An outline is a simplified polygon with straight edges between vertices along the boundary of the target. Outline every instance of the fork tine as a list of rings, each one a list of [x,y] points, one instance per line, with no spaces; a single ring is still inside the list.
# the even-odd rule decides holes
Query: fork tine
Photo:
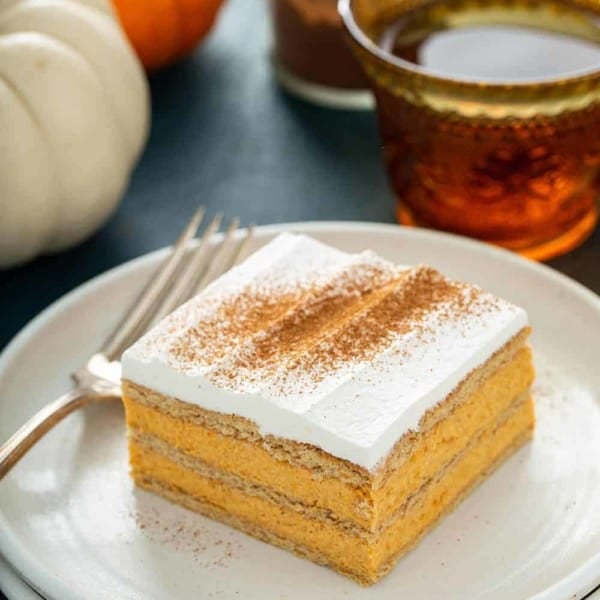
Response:
[[[146,323],[152,317],[152,310],[164,295],[170,281],[180,266],[185,256],[189,241],[194,237],[204,217],[205,209],[200,207],[195,213],[184,229],[175,243],[170,253],[156,274],[147,285],[121,321],[106,341],[100,351],[110,360],[115,360],[135,339]]]
[[[177,279],[157,310],[149,324],[149,327],[156,323],[190,297],[190,293],[195,281],[205,273],[209,267],[209,257],[207,256],[209,248],[209,243],[212,237],[218,230],[223,218],[223,213],[218,213],[206,229],[203,234],[197,247],[193,249],[189,258],[185,266],[178,275]]]
[[[188,297],[192,297],[196,295],[211,281],[218,275],[222,273],[226,270],[222,265],[227,259],[227,255],[232,237],[239,226],[239,220],[236,216],[231,222],[225,233],[224,237],[219,246],[215,251],[206,270],[194,283],[190,289],[190,293]]]
[[[246,234],[238,246],[237,250],[233,254],[227,269],[228,270],[238,263],[240,259],[244,257],[247,249],[253,238],[255,230],[255,225],[250,225],[246,230]]]

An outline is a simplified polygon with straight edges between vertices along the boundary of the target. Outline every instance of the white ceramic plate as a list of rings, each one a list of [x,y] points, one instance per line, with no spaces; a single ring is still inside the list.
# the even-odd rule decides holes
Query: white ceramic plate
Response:
[[[536,387],[538,425],[534,441],[507,462],[377,585],[367,590],[334,573],[134,489],[128,477],[125,432],[121,409],[117,404],[94,407],[73,415],[47,436],[0,485],[0,552],[38,589],[52,599],[287,598],[380,598],[512,599],[579,599],[600,581],[600,299],[591,292],[551,270],[496,249],[451,236],[393,226],[325,223],[260,228],[256,244],[261,244],[283,229],[304,232],[352,252],[368,247],[397,262],[431,264],[452,276],[475,282],[527,308],[531,317],[538,372]],[[158,252],[129,263],[86,284],[45,311],[14,340],[0,359],[0,440],[12,433],[32,412],[69,387],[68,374],[101,342],[159,261]]]
[[[42,600],[42,597],[26,584],[4,559],[0,555],[0,589],[9,600]]]

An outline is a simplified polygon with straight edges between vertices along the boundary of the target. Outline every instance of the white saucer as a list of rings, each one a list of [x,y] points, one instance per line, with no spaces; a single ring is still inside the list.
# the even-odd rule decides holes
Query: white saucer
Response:
[[[247,600],[261,598],[410,599],[580,599],[600,582],[600,299],[590,291],[551,270],[501,250],[452,236],[390,225],[325,223],[258,228],[257,245],[283,229],[305,232],[352,252],[368,247],[399,263],[431,263],[447,274],[479,284],[527,308],[531,317],[538,373],[536,392],[538,424],[535,439],[488,480],[377,585],[367,590],[334,573],[134,489],[128,477],[124,426],[120,405],[98,406],[71,416],[38,444],[0,485],[0,552],[45,596],[57,600],[236,598]],[[157,264],[161,252],[140,258],[95,279],[51,306],[20,333],[0,358],[0,439],[6,439],[31,413],[69,387],[68,373],[97,347]]]

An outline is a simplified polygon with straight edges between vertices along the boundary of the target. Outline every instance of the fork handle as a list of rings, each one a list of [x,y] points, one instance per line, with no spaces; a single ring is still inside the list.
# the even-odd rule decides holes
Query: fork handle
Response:
[[[111,398],[120,399],[120,395],[111,393],[107,391],[99,391],[94,389],[77,387],[61,396],[35,413],[25,424],[4,443],[0,447],[0,481],[34,444],[42,438],[47,432],[68,415],[81,407],[94,402]]]

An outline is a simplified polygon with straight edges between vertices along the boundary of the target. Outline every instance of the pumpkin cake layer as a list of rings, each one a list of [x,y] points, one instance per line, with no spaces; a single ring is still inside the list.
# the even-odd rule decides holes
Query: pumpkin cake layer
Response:
[[[205,471],[202,464],[195,466],[193,460],[185,460],[175,452],[164,453],[164,446],[135,438],[130,443],[132,473],[136,484],[196,511],[234,526],[250,534],[281,546],[352,577],[362,584],[372,584],[388,571],[402,554],[408,550],[480,480],[530,437],[533,426],[533,405],[529,396],[517,399],[506,413],[486,429],[434,477],[428,480],[407,499],[392,518],[375,531],[369,531],[336,519],[334,515],[319,515],[305,506],[285,497],[271,496],[268,491],[219,478]]]
[[[129,433],[132,476],[138,485],[348,575],[367,585],[376,581],[478,481],[531,435],[534,419],[529,389],[533,376],[527,317],[523,310],[476,287],[449,280],[430,267],[401,267],[366,252],[351,256],[303,236],[283,235],[272,241],[159,324],[123,355],[123,391]]]
[[[229,474],[232,478],[245,480],[249,485],[266,486],[276,493],[366,528],[375,529],[389,518],[411,494],[465,448],[471,438],[508,408],[515,398],[528,389],[533,377],[530,349],[522,345],[525,331],[508,344],[482,367],[462,382],[454,393],[425,417],[418,432],[404,435],[386,461],[374,474],[365,471],[359,479],[353,465],[326,454],[318,448],[308,448],[297,442],[261,435],[253,426],[242,418],[211,412],[156,393],[130,382],[123,382],[128,425],[134,440],[150,438],[196,459],[212,471]],[[453,418],[444,418],[450,410]],[[319,461],[323,468],[315,468]]]

